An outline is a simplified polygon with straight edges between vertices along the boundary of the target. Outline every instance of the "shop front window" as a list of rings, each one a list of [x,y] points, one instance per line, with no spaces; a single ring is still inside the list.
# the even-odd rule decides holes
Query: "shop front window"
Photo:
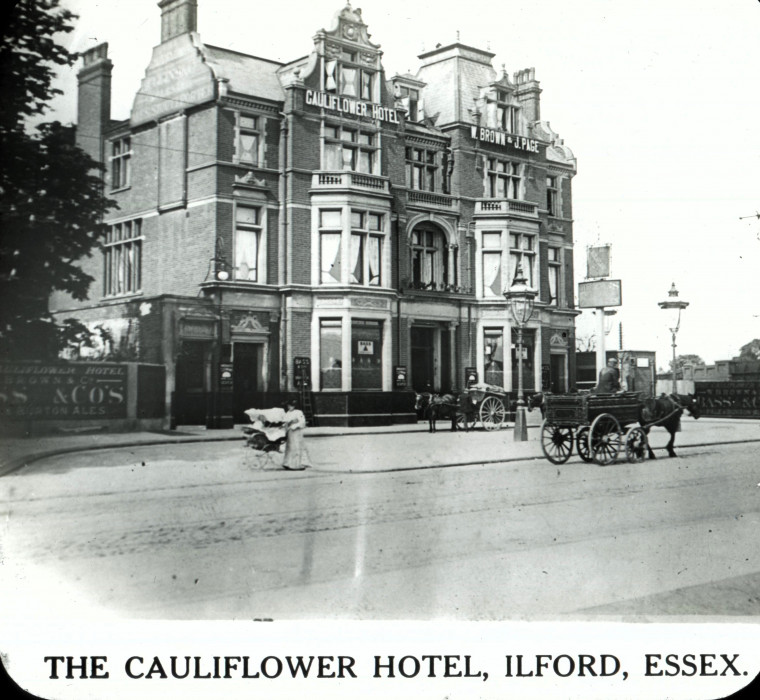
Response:
[[[504,373],[503,330],[500,328],[486,329],[484,331],[484,381],[488,384],[504,387]]]
[[[320,324],[320,386],[321,390],[342,388],[342,325],[340,319],[321,319]]]
[[[352,386],[354,390],[382,390],[382,326],[380,321],[359,320],[353,319],[352,324],[351,351],[352,361]]]

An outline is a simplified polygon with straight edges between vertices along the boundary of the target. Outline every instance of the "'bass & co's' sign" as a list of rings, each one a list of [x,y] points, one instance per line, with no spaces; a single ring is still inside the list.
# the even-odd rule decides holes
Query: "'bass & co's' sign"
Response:
[[[0,367],[0,416],[9,420],[46,419],[127,418],[127,365],[91,363],[62,364],[2,363]]]

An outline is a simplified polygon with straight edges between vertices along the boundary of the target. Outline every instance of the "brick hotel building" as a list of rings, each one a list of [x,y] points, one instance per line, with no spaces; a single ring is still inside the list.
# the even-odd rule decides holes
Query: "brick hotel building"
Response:
[[[78,144],[107,167],[105,189],[120,207],[108,213],[109,234],[103,248],[82,264],[95,279],[86,303],[55,295],[50,308],[61,318],[76,316],[106,339],[100,355],[165,364],[167,408],[177,422],[204,422],[209,395],[220,386],[220,366],[236,421],[242,410],[297,388],[298,358],[310,358],[305,368],[321,425],[412,420],[409,389],[457,390],[465,385],[465,369],[476,370],[478,379],[517,392],[517,361],[512,324],[504,296],[519,261],[530,284],[539,290],[534,315],[526,328],[523,365],[525,391],[570,389],[575,379],[571,181],[576,171],[575,157],[540,114],[540,88],[532,68],[509,75],[492,67],[493,53],[457,42],[422,53],[417,74],[385,75],[380,46],[372,42],[360,11],[348,5],[337,13],[330,28],[317,31],[310,54],[285,64],[205,44],[197,31],[197,0],[160,0],[161,36],[126,121],[111,120],[111,65],[105,43],[86,52],[79,73]]]

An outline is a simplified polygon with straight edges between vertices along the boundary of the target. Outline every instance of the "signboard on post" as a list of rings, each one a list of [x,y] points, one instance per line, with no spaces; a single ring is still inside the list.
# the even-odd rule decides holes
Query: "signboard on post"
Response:
[[[610,273],[610,245],[600,246],[591,247],[587,249],[587,277],[608,277]]]
[[[306,388],[310,386],[311,371],[310,366],[310,357],[294,357],[294,383],[297,388]]]
[[[621,280],[596,280],[578,283],[578,299],[580,308],[598,308],[622,306],[622,297]]]

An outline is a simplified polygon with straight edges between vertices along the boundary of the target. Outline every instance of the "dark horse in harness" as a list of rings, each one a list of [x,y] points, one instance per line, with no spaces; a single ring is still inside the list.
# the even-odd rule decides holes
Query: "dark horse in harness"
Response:
[[[699,405],[694,395],[674,394],[667,395],[663,393],[658,397],[645,400],[640,413],[639,422],[647,435],[652,427],[664,427],[670,434],[670,439],[666,447],[669,457],[677,457],[674,448],[675,434],[680,428],[680,419],[685,409],[695,420],[701,416]],[[649,459],[655,459],[655,455],[647,442],[648,455]]]
[[[437,394],[426,392],[416,395],[415,410],[429,421],[429,432],[436,432],[436,421],[443,418],[451,418],[451,431],[458,431],[458,422],[463,422],[465,430],[469,430],[471,407],[468,394],[462,394],[457,396],[453,394]]]

